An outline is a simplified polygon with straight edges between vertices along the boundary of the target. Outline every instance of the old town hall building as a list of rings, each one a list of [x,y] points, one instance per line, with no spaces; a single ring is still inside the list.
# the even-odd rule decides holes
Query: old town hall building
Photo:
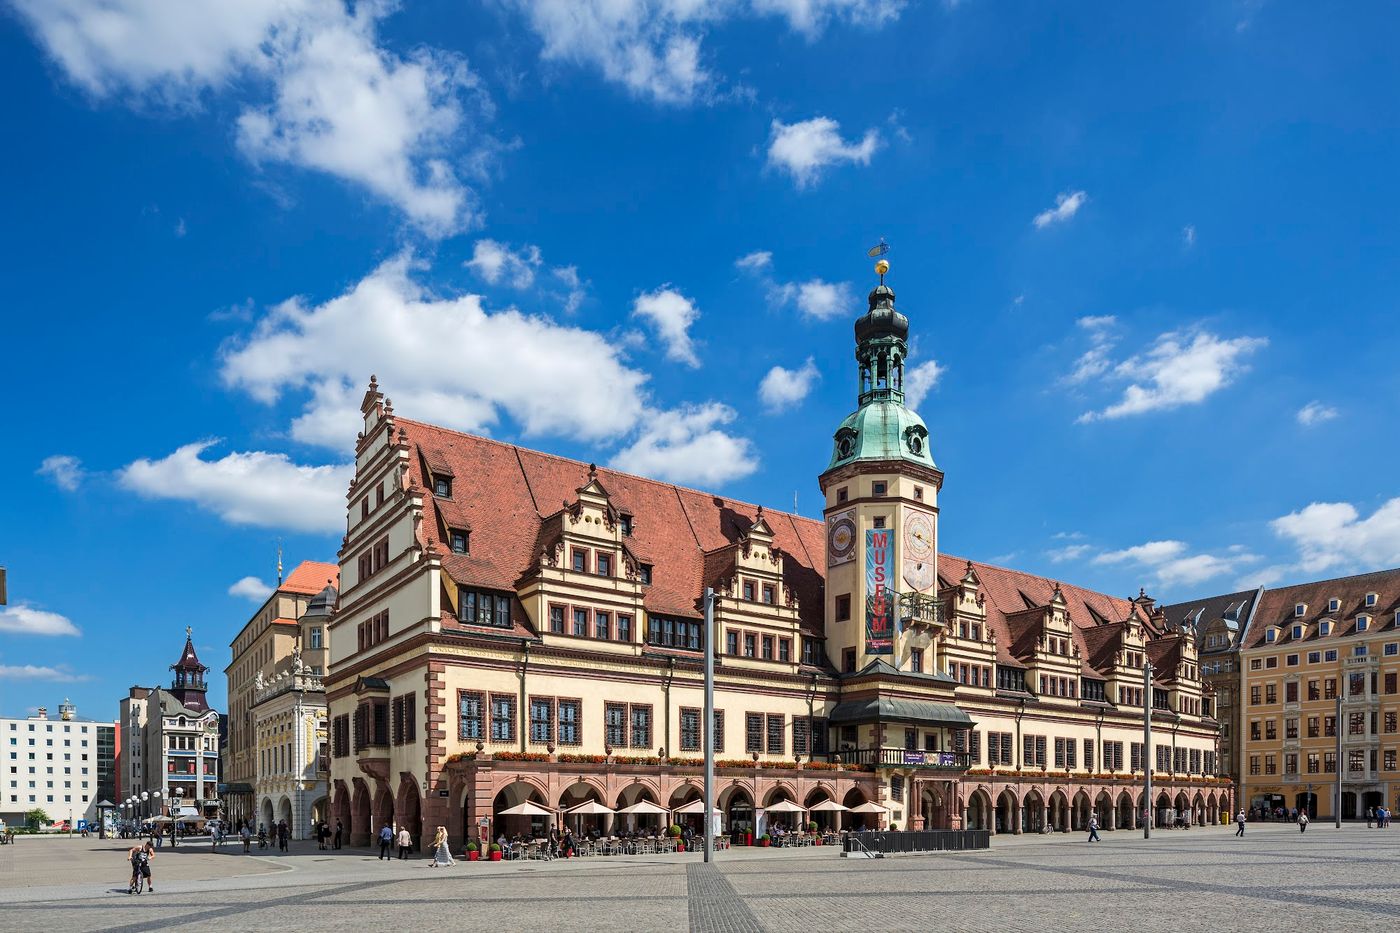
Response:
[[[767,809],[784,800],[831,824],[1037,832],[1081,829],[1093,811],[1105,829],[1132,826],[1147,806],[1140,789],[1143,767],[1154,768],[1153,820],[1216,821],[1233,806],[1231,783],[1217,776],[1217,731],[1210,692],[1203,689],[1193,629],[1171,625],[1149,597],[1122,599],[941,552],[937,500],[943,481],[924,422],[903,403],[908,324],[882,280],[855,326],[859,406],[834,433],[831,459],[819,476],[826,518],[816,521],[399,417],[372,378],[365,397],[341,561],[339,603],[329,623],[330,807],[356,845],[385,823],[406,824],[425,841],[443,824],[454,841],[530,829],[527,802],[549,815],[591,802],[616,811],[641,803],[696,812],[701,785],[703,590],[715,588],[717,801],[725,831],[741,835],[764,826]],[[1154,748],[1141,747],[1144,703],[1152,706]],[[1144,664],[1156,671],[1144,697]]]

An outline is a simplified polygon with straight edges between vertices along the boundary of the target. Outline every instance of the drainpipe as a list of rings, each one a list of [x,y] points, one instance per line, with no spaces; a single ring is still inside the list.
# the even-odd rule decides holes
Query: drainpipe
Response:
[[[528,669],[530,657],[530,642],[526,639],[521,639],[521,645],[522,655],[520,671],[520,696],[518,716],[519,724],[520,750],[523,754],[527,750],[528,730],[528,702],[526,686],[526,676]]]
[[[668,754],[673,747],[671,739],[671,688],[675,673],[675,660],[674,656],[668,656],[668,667],[664,682],[664,713],[665,717],[664,734],[664,748]]]

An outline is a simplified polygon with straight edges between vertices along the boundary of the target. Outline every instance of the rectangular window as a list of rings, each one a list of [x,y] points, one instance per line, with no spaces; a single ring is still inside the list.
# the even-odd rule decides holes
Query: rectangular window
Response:
[[[785,717],[781,714],[768,714],[766,718],[766,753],[772,755],[783,755],[785,751],[784,723]]]
[[[1055,765],[1056,769],[1063,770],[1066,768],[1066,746],[1067,740],[1062,737],[1056,737],[1054,741],[1054,747]]]
[[[791,662],[792,642],[790,638],[781,638],[778,643],[778,660],[781,662]]]
[[[806,755],[810,753],[810,721],[807,717],[794,715],[793,720],[793,755]]]
[[[847,648],[843,650],[843,671],[846,673],[856,673],[856,650],[853,648]]]
[[[572,635],[579,637],[586,637],[588,633],[588,629],[589,613],[587,609],[575,608],[573,611],[573,620]]]
[[[923,673],[924,669],[923,660],[923,649],[911,649],[910,658],[910,670],[917,673]]]
[[[702,714],[700,709],[682,707],[680,711],[680,747],[682,751],[700,751],[702,739],[700,729]]]
[[[453,529],[450,533],[450,548],[453,553],[462,554],[468,553],[469,549],[467,532]]]
[[[558,699],[557,704],[557,720],[558,744],[562,746],[578,746],[582,744],[581,737],[581,699]]]
[[[755,585],[753,581],[745,580],[742,585],[743,599],[749,601],[755,601]]]
[[[1285,684],[1285,702],[1293,703],[1298,702],[1299,692],[1298,687],[1298,683],[1294,681],[1290,681]]]
[[[775,645],[773,636],[769,635],[764,635],[761,642],[762,648],[762,657],[766,660],[773,660],[774,656],[774,649]]]
[[[877,481],[872,484],[872,495],[876,497],[882,497],[886,495],[887,485],[885,482]]]
[[[726,630],[726,653],[730,656],[738,656],[739,634],[736,630]]]
[[[516,704],[516,698],[512,695],[492,694],[490,698],[490,711],[491,715],[490,730],[490,737],[492,742],[513,742],[516,738],[516,722],[515,718]]]
[[[603,552],[598,552],[595,557],[596,573],[601,576],[611,576],[611,555]]]
[[[618,614],[616,621],[616,640],[630,643],[632,640],[632,616],[629,614]]]
[[[554,734],[554,702],[552,698],[544,697],[530,697],[530,742],[537,744],[548,744],[553,742]]]
[[[1083,739],[1083,751],[1084,767],[1090,771],[1094,771],[1098,768],[1098,764],[1095,759],[1095,744],[1093,739]]]
[[[1331,700],[1336,699],[1337,693],[1337,680],[1334,678],[1326,678],[1324,681],[1324,699]]]
[[[720,753],[724,751],[725,744],[724,711],[717,708],[714,712],[713,735],[712,740],[715,752]]]
[[[763,751],[764,725],[764,715],[760,713],[747,713],[745,719],[745,752],[750,753]]]
[[[744,658],[754,658],[756,655],[756,638],[754,634],[749,633],[745,633],[743,638],[744,644]]]
[[[1366,731],[1366,714],[1363,712],[1351,712],[1348,717],[1348,735],[1365,735]]]
[[[576,572],[587,572],[588,568],[588,554],[586,550],[577,548],[572,550],[572,569]]]
[[[565,607],[557,605],[549,605],[550,632],[556,634],[564,634],[565,630]]]
[[[635,704],[630,707],[631,713],[631,729],[630,744],[633,749],[649,749],[652,745],[652,707],[648,705],[639,705]]]
[[[627,746],[627,704],[613,703],[605,703],[605,742],[615,750]]]
[[[599,639],[607,640],[611,638],[611,614],[602,610],[595,613],[595,637]]]
[[[851,596],[847,594],[836,595],[835,604],[835,620],[838,622],[849,621],[851,618]]]
[[[776,588],[771,584],[764,584],[761,589],[763,602],[771,605],[776,603]]]

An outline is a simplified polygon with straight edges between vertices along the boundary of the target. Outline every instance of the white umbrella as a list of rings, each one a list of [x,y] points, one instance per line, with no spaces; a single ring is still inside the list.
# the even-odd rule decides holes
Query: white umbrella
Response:
[[[868,802],[849,809],[850,812],[859,813],[889,813],[889,808],[873,802]]]
[[[801,813],[806,812],[806,809],[789,800],[782,800],[765,808],[768,813]]]
[[[643,800],[635,804],[618,810],[617,814],[628,814],[663,815],[668,813],[669,811],[650,801]]]
[[[612,815],[618,812],[594,800],[589,800],[582,804],[568,809],[564,811],[566,815]]]
[[[816,804],[808,809],[812,812],[829,812],[848,811],[851,809],[833,800],[826,799]]]
[[[554,815],[554,812],[541,807],[529,801],[523,803],[507,809],[500,812],[499,816],[530,816],[549,817]]]
[[[698,798],[673,810],[674,813],[687,814],[700,814],[704,812],[704,804],[703,799]],[[721,812],[718,808],[714,808],[711,812],[716,814]]]

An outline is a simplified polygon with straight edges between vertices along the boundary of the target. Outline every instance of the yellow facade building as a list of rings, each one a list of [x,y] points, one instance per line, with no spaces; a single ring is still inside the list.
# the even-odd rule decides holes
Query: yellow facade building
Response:
[[[835,430],[830,460],[818,478],[825,515],[818,521],[400,418],[373,380],[364,398],[341,562],[340,602],[328,626],[332,812],[359,845],[385,824],[405,824],[426,840],[443,824],[455,841],[542,829],[554,816],[517,815],[527,801],[551,815],[591,802],[616,811],[642,802],[698,811],[703,733],[702,646],[712,634],[716,650],[717,799],[725,831],[741,840],[795,814],[768,811],[784,801],[821,823],[1033,832],[1082,829],[1095,812],[1103,829],[1133,825],[1148,808],[1158,821],[1209,822],[1231,809],[1232,787],[1218,776],[1212,697],[1203,690],[1193,630],[1172,626],[1150,598],[1122,599],[941,552],[937,498],[943,482],[925,424],[903,401],[908,322],[882,282],[856,326],[857,409]],[[701,606],[707,586],[720,594],[712,633],[706,633]],[[1153,708],[1155,749],[1141,749],[1143,704]],[[1153,767],[1159,791],[1149,806],[1139,793],[1143,767]],[[1158,673],[1146,692],[1142,672],[1149,659]]]

